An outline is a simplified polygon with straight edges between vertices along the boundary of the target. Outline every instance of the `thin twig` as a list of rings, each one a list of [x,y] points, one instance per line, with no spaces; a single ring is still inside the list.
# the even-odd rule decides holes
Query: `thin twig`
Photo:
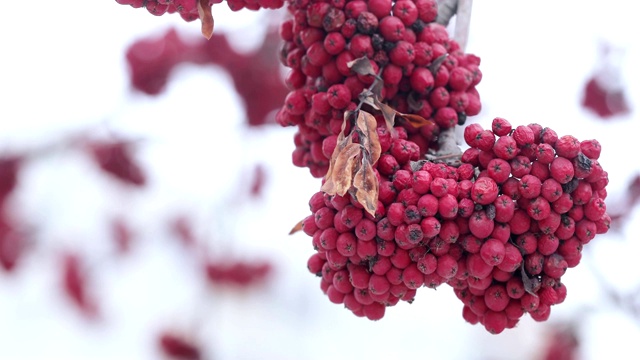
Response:
[[[473,0],[459,0],[458,2],[456,14],[456,20],[454,34],[454,40],[460,45],[460,49],[464,51],[467,45],[470,27],[471,12],[472,8],[472,4]]]
[[[438,0],[438,13],[436,21],[439,24],[446,26],[448,25],[450,20],[456,13],[458,5],[458,0]]]

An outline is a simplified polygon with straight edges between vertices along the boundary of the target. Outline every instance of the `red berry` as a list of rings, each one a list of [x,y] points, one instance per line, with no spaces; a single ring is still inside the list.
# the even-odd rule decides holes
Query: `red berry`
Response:
[[[492,124],[492,130],[496,136],[505,136],[509,134],[511,132],[512,128],[511,124],[505,119],[503,118],[497,117],[493,119]]]
[[[504,259],[505,255],[505,245],[500,241],[496,239],[490,238],[483,244],[480,250],[480,255],[485,262],[489,265],[494,266],[500,265]]]

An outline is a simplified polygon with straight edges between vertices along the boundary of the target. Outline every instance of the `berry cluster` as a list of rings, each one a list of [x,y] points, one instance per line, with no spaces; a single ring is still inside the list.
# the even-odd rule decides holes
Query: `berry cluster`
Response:
[[[17,226],[7,210],[6,201],[17,186],[19,171],[23,161],[22,157],[11,154],[1,154],[0,157],[0,267],[5,271],[10,272],[14,270],[18,262],[26,242],[25,235],[19,231]]]
[[[153,15],[160,16],[166,13],[172,14],[177,12],[185,21],[190,22],[199,18],[198,5],[199,2],[209,7],[222,2],[222,0],[116,0],[117,3],[124,5],[129,5],[135,8],[144,8]],[[276,9],[281,8],[284,4],[284,0],[228,0],[227,5],[233,11],[238,11],[244,8],[251,10],[259,10],[260,8],[271,9]]]
[[[139,39],[127,49],[126,57],[130,72],[131,85],[137,90],[150,95],[157,95],[164,90],[171,73],[177,66],[186,63],[202,65],[216,65],[225,69],[231,77],[236,90],[243,100],[252,105],[246,107],[247,122],[251,126],[258,126],[274,120],[270,113],[280,107],[288,91],[279,74],[280,63],[273,55],[280,40],[275,27],[266,34],[262,47],[251,53],[241,53],[233,49],[224,33],[216,32],[208,40],[184,41],[175,29],[170,29],[164,34],[158,37]]]
[[[322,192],[315,193],[309,203],[312,214],[303,221],[303,231],[311,236],[316,252],[308,261],[309,271],[322,277],[321,287],[333,303],[342,303],[357,315],[376,320],[383,317],[386,306],[393,306],[400,300],[412,300],[419,286],[435,288],[447,282],[463,303],[463,318],[473,324],[480,322],[490,332],[496,334],[514,326],[526,312],[537,321],[545,321],[550,316],[550,306],[564,302],[567,287],[560,281],[567,268],[576,266],[580,262],[582,246],[608,230],[610,220],[604,202],[608,178],[598,161],[600,146],[596,140],[579,141],[571,136],[558,137],[552,129],[533,124],[513,128],[505,119],[495,118],[491,130],[484,130],[476,123],[465,128],[465,141],[472,147],[463,152],[461,166],[455,167],[420,160],[419,146],[407,139],[407,133],[400,127],[396,139],[382,125],[377,128],[382,154],[374,168],[379,183],[378,206],[374,217],[370,215],[351,194],[330,196]]]
[[[203,358],[201,347],[195,340],[187,337],[174,331],[166,330],[159,334],[157,341],[160,350],[168,359],[193,360],[198,360]]]
[[[98,314],[98,305],[95,298],[93,298],[88,288],[88,278],[86,264],[79,254],[69,252],[62,255],[62,267],[61,280],[64,292],[68,299],[72,301],[83,314],[89,318],[95,318]]]
[[[382,82],[379,92],[380,100],[400,112],[416,114],[435,122],[417,129],[407,124],[399,124],[407,130],[410,140],[419,146],[421,155],[436,146],[435,139],[440,129],[450,128],[463,123],[466,117],[478,114],[481,104],[475,87],[483,77],[478,67],[480,58],[462,52],[457,42],[449,38],[445,27],[436,23],[437,5],[436,0],[390,0],[318,1],[300,0],[291,2],[287,8],[293,17],[282,24],[280,34],[285,43],[280,54],[281,62],[291,70],[285,81],[291,90],[275,119],[281,126],[298,126],[298,131],[294,140],[296,147],[292,155],[294,166],[307,167],[315,178],[326,175],[333,146],[340,131],[345,111],[356,109],[362,90],[374,88],[377,81]],[[350,65],[355,59],[368,58],[373,74],[379,74],[378,81],[374,75],[357,73]]]
[[[209,261],[205,267],[206,275],[209,282],[213,284],[228,285],[232,285],[238,287],[249,287],[263,283],[273,270],[271,263],[266,261],[258,262],[235,261],[233,262],[219,262]]]
[[[143,170],[135,160],[131,152],[133,144],[124,140],[115,140],[117,141],[93,142],[88,145],[88,150],[99,167],[106,173],[126,184],[136,186],[143,186],[147,183],[146,176]]]

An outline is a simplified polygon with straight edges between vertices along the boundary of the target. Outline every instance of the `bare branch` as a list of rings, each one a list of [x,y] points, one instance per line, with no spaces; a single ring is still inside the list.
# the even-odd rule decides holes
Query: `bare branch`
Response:
[[[454,34],[454,40],[459,43],[461,50],[464,51],[467,43],[469,34],[470,24],[472,5],[473,0],[459,0],[456,13],[456,20]]]
[[[437,152],[434,154],[427,154],[426,159],[435,162],[443,162],[449,165],[455,166],[459,165],[462,152],[457,143],[455,128],[449,128],[441,131],[438,137],[438,143],[439,147]]]
[[[450,20],[456,13],[458,5],[458,0],[438,0],[438,13],[436,21],[437,23],[442,25],[447,26]]]

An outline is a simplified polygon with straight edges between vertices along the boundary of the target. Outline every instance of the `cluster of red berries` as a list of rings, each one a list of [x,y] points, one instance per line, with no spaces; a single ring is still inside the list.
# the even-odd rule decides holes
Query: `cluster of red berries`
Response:
[[[533,124],[513,128],[505,119],[495,118],[491,130],[484,130],[476,123],[465,128],[465,140],[471,147],[464,152],[459,167],[418,160],[420,155],[417,145],[407,139],[407,134],[400,127],[396,139],[382,126],[377,128],[383,155],[374,166],[379,183],[378,208],[373,217],[348,193],[343,197],[317,192],[310,200],[311,215],[303,220],[303,231],[312,237],[316,252],[308,261],[309,271],[322,277],[321,287],[333,303],[342,303],[355,314],[374,320],[382,318],[386,306],[393,306],[400,300],[412,300],[418,287],[435,288],[444,283],[450,285],[463,303],[463,318],[473,324],[480,322],[490,332],[496,334],[514,326],[526,312],[537,321],[545,321],[550,316],[550,306],[564,302],[567,287],[560,281],[567,268],[576,266],[580,261],[582,247],[599,234],[608,231],[610,221],[604,202],[608,178],[598,161],[600,146],[596,140],[579,141],[572,136],[559,137],[552,129]]]
[[[26,240],[24,235],[19,232],[16,225],[10,217],[5,205],[9,196],[13,191],[17,185],[19,172],[22,162],[22,157],[11,154],[0,155],[0,267],[10,273],[16,266],[22,252]]]
[[[68,299],[71,300],[84,315],[89,318],[95,318],[99,312],[98,304],[88,289],[88,279],[85,262],[78,253],[69,252],[62,255],[62,266],[61,281],[63,286],[63,290]]]
[[[210,7],[223,1],[221,0],[133,0],[116,0],[117,3],[124,5],[129,5],[135,8],[144,8],[153,15],[160,16],[166,13],[172,14],[177,12],[185,21],[190,22],[199,18],[198,7],[198,2],[201,2]],[[238,11],[244,8],[251,10],[259,10],[260,8],[271,9],[276,9],[281,8],[284,4],[284,0],[228,0],[227,4],[232,11]]]
[[[166,330],[159,334],[157,341],[160,350],[168,359],[191,360],[198,360],[204,358],[200,345],[193,339],[187,337],[174,331]]]
[[[133,145],[131,142],[123,140],[114,140],[116,141],[93,142],[88,145],[88,151],[92,156],[99,167],[106,173],[125,184],[136,186],[143,186],[147,183],[146,175],[143,170],[135,160],[131,152]]]
[[[261,48],[251,53],[241,53],[233,49],[224,33],[216,32],[208,40],[204,39],[197,41],[184,41],[175,29],[169,29],[166,33],[158,37],[151,37],[138,40],[127,49],[126,57],[130,72],[132,86],[137,90],[150,95],[157,95],[164,90],[171,73],[179,64],[190,63],[200,65],[216,65],[225,69],[231,77],[236,90],[243,100],[252,105],[246,107],[247,122],[252,127],[274,122],[273,116],[268,115],[280,107],[288,91],[279,74],[280,63],[273,54],[280,41],[276,29],[268,32]]]
[[[374,73],[379,74],[383,86],[378,99],[402,113],[412,113],[434,121],[431,125],[416,129],[407,124],[398,124],[405,127],[411,140],[420,147],[421,154],[425,154],[430,147],[437,147],[435,139],[440,129],[450,128],[463,123],[466,117],[478,114],[481,104],[475,87],[483,77],[478,67],[480,60],[477,56],[462,53],[458,43],[449,38],[445,27],[434,22],[437,16],[437,4],[435,0],[361,0],[347,1],[343,0],[321,1],[295,0],[287,7],[293,18],[282,23],[280,34],[285,43],[280,54],[281,62],[292,69],[285,80],[291,90],[275,119],[281,126],[298,126],[298,131],[294,139],[296,148],[292,155],[294,166],[307,167],[315,178],[326,174],[332,149],[342,125],[344,112],[355,109],[362,91],[375,85],[376,76],[359,74],[348,65],[354,60],[365,57],[369,60]]]
[[[270,262],[266,261],[255,261],[249,262],[245,261],[219,262],[209,261],[205,268],[208,281],[213,284],[226,285],[230,285],[240,287],[249,287],[263,283],[272,272],[272,266]]]

